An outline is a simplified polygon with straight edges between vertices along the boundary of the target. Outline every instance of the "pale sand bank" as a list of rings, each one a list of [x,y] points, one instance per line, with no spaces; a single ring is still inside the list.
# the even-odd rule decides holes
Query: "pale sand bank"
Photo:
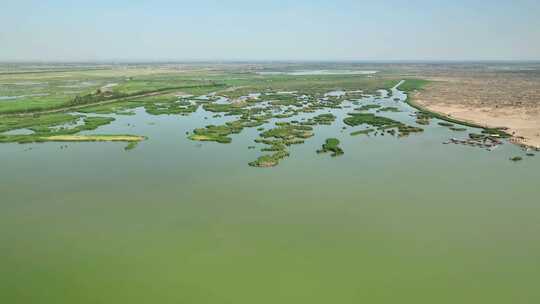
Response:
[[[540,149],[540,113],[532,113],[526,109],[517,107],[513,108],[509,107],[500,108],[490,107],[478,107],[474,105],[452,104],[451,102],[445,103],[438,103],[428,102],[422,98],[422,93],[418,93],[413,102],[431,111],[446,115],[458,120],[470,122],[490,128],[503,127],[508,128],[507,132],[514,135],[513,141],[535,147]]]
[[[444,77],[438,76],[426,77],[432,82],[421,91],[414,94],[413,99],[415,103],[429,110],[450,116],[455,119],[470,122],[487,127],[503,127],[508,128],[507,132],[514,135],[513,139],[518,143],[540,148],[540,78],[538,74],[524,73],[450,73]]]

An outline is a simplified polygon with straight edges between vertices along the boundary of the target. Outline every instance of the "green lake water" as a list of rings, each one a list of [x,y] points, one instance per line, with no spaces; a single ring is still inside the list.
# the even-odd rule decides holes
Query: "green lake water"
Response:
[[[316,136],[290,148],[291,156],[272,169],[252,168],[246,165],[262,153],[248,148],[259,133],[253,128],[234,136],[232,144],[200,143],[186,139],[185,131],[233,118],[203,119],[212,116],[201,109],[190,116],[151,116],[138,109],[135,116],[117,116],[116,122],[92,132],[141,134],[150,138],[128,153],[121,143],[69,143],[67,149],[60,149],[61,143],[23,145],[11,144],[0,145],[0,303],[379,303],[536,303],[540,302],[540,154],[528,158],[518,147],[507,144],[493,151],[441,143],[451,137],[465,137],[467,132],[453,132],[433,121],[424,133],[403,138],[348,135],[355,127],[342,131],[344,114],[353,109],[333,110],[338,118],[332,126],[315,126]],[[327,137],[338,137],[346,154],[337,158],[315,153]],[[410,107],[390,98],[383,103],[400,107],[407,112],[382,114],[414,125]],[[516,163],[507,160],[515,154],[525,158]]]

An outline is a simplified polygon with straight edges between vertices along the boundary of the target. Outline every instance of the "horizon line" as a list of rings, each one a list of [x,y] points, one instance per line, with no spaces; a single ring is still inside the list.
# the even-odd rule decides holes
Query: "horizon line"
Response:
[[[179,59],[139,59],[135,60],[125,59],[104,59],[102,60],[0,60],[0,64],[88,64],[92,63],[113,65],[118,64],[149,64],[147,63],[160,64],[207,63],[221,64],[232,63],[540,63],[540,59],[363,59],[359,60],[335,59],[261,59],[254,60],[244,59],[187,59],[183,60]]]

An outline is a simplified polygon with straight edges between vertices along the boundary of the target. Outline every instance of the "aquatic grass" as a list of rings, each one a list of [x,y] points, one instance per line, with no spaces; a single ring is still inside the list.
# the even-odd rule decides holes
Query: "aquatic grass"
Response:
[[[323,153],[332,152],[331,155],[333,157],[339,156],[344,154],[344,152],[341,147],[339,147],[340,142],[338,139],[334,138],[328,138],[322,146],[321,150],[317,150],[317,153]]]
[[[402,112],[396,107],[384,107],[379,109],[378,108],[377,112]]]
[[[368,111],[368,110],[381,108],[383,106],[376,104],[369,104],[359,107],[353,109],[356,111]]]
[[[375,129],[364,129],[366,130],[361,130],[355,131],[350,133],[351,136],[364,135],[368,135],[370,133],[375,131]]]
[[[377,128],[377,130],[385,130],[395,128],[399,131],[399,135],[400,137],[409,135],[411,133],[423,132],[423,129],[421,128],[410,126],[395,120],[386,117],[378,116],[374,114],[370,113],[348,113],[349,116],[343,119],[344,123],[350,126],[368,125]]]

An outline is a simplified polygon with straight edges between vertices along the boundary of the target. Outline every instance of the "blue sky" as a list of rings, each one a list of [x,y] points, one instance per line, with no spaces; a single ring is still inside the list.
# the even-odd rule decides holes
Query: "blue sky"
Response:
[[[21,60],[64,61],[121,60],[129,61],[144,60],[540,60],[540,0],[490,1],[468,1],[464,0],[446,1],[433,0],[387,1],[336,0],[258,1],[237,0],[223,1],[202,0],[190,1],[100,1],[53,1],[0,0],[0,61]]]

